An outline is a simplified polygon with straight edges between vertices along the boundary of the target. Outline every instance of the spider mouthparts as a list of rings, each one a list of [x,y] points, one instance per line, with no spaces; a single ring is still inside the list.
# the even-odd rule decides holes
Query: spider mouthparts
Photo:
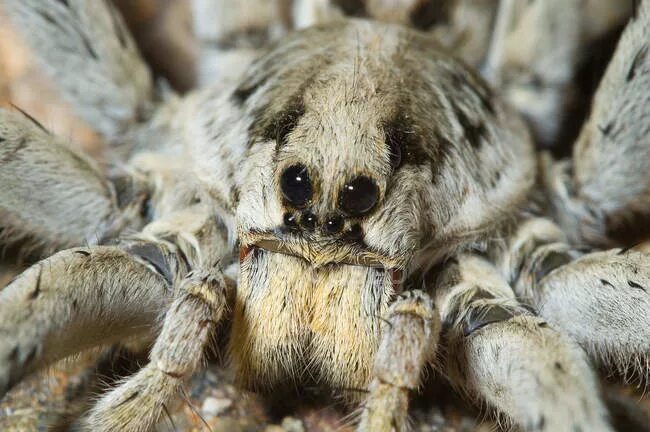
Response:
[[[335,264],[352,265],[383,269],[389,268],[384,263],[375,257],[361,254],[351,254],[337,250],[332,250],[322,251],[322,254],[316,253],[316,248],[304,250],[293,247],[288,243],[276,240],[264,239],[260,239],[249,245],[240,247],[240,263],[244,260],[252,250],[258,248],[267,251],[296,257],[307,261],[317,266],[321,266],[327,264]]]

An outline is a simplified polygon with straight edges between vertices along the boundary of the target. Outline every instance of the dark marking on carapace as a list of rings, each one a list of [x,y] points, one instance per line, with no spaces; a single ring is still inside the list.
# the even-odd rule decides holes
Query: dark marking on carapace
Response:
[[[465,137],[472,147],[476,149],[480,148],[482,142],[487,133],[487,131],[484,123],[479,120],[478,122],[472,121],[463,110],[455,106],[454,111],[455,115],[463,130]]]
[[[459,71],[456,71],[451,74],[451,79],[454,86],[458,88],[463,88],[466,92],[470,93],[476,97],[486,112],[491,115],[495,115],[495,108],[493,102],[494,97],[492,89],[489,86],[482,78],[470,71],[466,71],[465,74]]]
[[[288,136],[296,127],[301,118],[305,112],[302,96],[293,98],[285,107],[276,120],[275,124],[270,127],[266,132],[267,139],[276,139],[276,150],[286,145]]]
[[[396,110],[397,114],[390,119],[384,122],[383,127],[387,142],[387,149],[390,155],[398,150],[399,152],[399,164],[396,168],[407,165],[414,166],[426,166],[428,162],[431,164],[432,172],[437,174],[437,169],[438,163],[451,144],[447,139],[436,130],[430,129],[419,131],[413,123],[411,117],[407,114],[408,110],[408,105],[398,105]],[[394,145],[397,149],[391,149]],[[394,158],[392,162],[398,162]]]
[[[257,77],[253,80],[247,80],[239,85],[234,91],[231,96],[231,98],[236,104],[240,106],[244,105],[249,98],[253,94],[268,81],[270,75],[267,72],[260,77]]]
[[[317,76],[333,62],[332,57],[328,55],[327,50],[315,56],[305,56],[303,62],[299,62],[292,70],[274,67],[272,72],[265,79],[274,79],[274,85],[265,86],[264,97],[266,101],[253,108],[250,113],[253,119],[249,127],[249,137],[248,148],[261,141],[276,140],[276,153],[286,142],[286,138],[296,126],[304,114],[306,109],[304,104],[305,94],[312,86]],[[266,63],[274,62],[292,63],[287,58],[287,52],[280,52],[277,56],[273,55],[263,58]],[[272,68],[271,64],[260,63],[260,67]]]
[[[91,255],[91,253],[87,251],[81,250],[75,250],[74,253],[81,255],[86,257]]]
[[[232,95],[232,100],[241,106],[246,102],[249,98],[259,87],[262,83],[254,83],[256,84],[246,86],[242,85],[236,88]]]
[[[392,170],[396,170],[402,164],[402,143],[405,142],[404,130],[394,125],[389,124],[384,127],[385,140],[389,154],[389,159]]]
[[[270,113],[268,104],[255,110],[253,114],[254,119],[250,126],[249,131],[251,138],[248,144],[249,148],[255,143],[259,141],[276,141],[276,152],[286,144],[288,135],[295,129],[298,123],[305,112],[305,108],[303,100],[304,96],[304,89],[301,88],[298,92],[289,98],[278,112]],[[306,87],[307,83],[302,86]]]

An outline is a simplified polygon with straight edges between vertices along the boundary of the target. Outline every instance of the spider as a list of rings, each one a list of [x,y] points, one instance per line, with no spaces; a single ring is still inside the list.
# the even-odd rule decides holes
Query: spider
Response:
[[[588,38],[575,29],[582,2],[495,2],[492,33],[456,28],[453,17],[491,2],[454,2],[446,9],[425,1],[383,2],[297,1],[293,8],[302,31],[285,31],[282,24],[265,26],[261,40],[276,39],[257,57],[258,27],[245,27],[214,44],[209,35],[199,41],[221,62],[217,82],[181,98],[155,83],[118,14],[106,1],[5,0],[3,4],[69,101],[90,125],[115,145],[115,166],[107,173],[24,113],[0,110],[0,222],[5,243],[21,241],[46,255],[0,291],[0,397],[29,373],[88,348],[139,337],[152,341],[149,364],[100,397],[79,423],[80,429],[145,431],[154,427],[190,376],[199,369],[216,333],[227,332],[226,345],[216,348],[228,357],[239,387],[265,392],[310,382],[337,391],[352,405],[361,405],[358,427],[361,431],[407,430],[409,394],[419,387],[423,368],[432,363],[459,391],[487,405],[525,431],[613,431],[590,362],[647,377],[650,348],[650,255],[631,247],[619,248],[621,231],[644,228],[650,214],[650,53],[650,0],[637,4],[597,91],[571,159],[559,160],[535,149],[535,142],[554,141],[563,114],[575,57]],[[266,13],[275,2],[259,4],[261,21],[278,18]],[[467,60],[460,60],[432,36],[450,36],[446,44]],[[228,64],[224,46],[244,45]],[[221,24],[234,28],[238,22],[225,13]],[[487,53],[478,73],[476,50]]]

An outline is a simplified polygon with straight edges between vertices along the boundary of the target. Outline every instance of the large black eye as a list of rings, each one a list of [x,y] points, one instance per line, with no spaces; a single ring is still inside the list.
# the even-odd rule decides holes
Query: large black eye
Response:
[[[345,184],[339,196],[339,206],[342,211],[349,216],[361,216],[369,212],[376,204],[379,198],[379,189],[374,180],[364,176],[360,176]]]
[[[285,199],[292,205],[298,208],[303,207],[310,201],[313,193],[311,182],[308,173],[307,169],[304,165],[299,164],[288,167],[282,174],[280,184],[282,193]]]

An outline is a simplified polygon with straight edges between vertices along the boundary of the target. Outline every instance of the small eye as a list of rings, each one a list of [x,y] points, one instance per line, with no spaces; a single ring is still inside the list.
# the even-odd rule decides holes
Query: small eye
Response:
[[[377,204],[379,197],[379,189],[374,180],[364,176],[360,176],[345,184],[339,196],[339,207],[347,216],[361,216],[369,212]]]
[[[316,226],[318,222],[316,215],[309,211],[304,211],[301,216],[300,223],[302,227],[309,231],[313,230]]]
[[[344,225],[344,220],[342,216],[336,215],[332,215],[325,220],[324,229],[326,233],[330,234],[334,234],[339,233],[343,229]]]
[[[298,164],[288,167],[282,174],[280,184],[281,190],[284,197],[290,204],[298,208],[304,207],[311,199],[313,192],[311,183],[307,169],[304,165]]]

